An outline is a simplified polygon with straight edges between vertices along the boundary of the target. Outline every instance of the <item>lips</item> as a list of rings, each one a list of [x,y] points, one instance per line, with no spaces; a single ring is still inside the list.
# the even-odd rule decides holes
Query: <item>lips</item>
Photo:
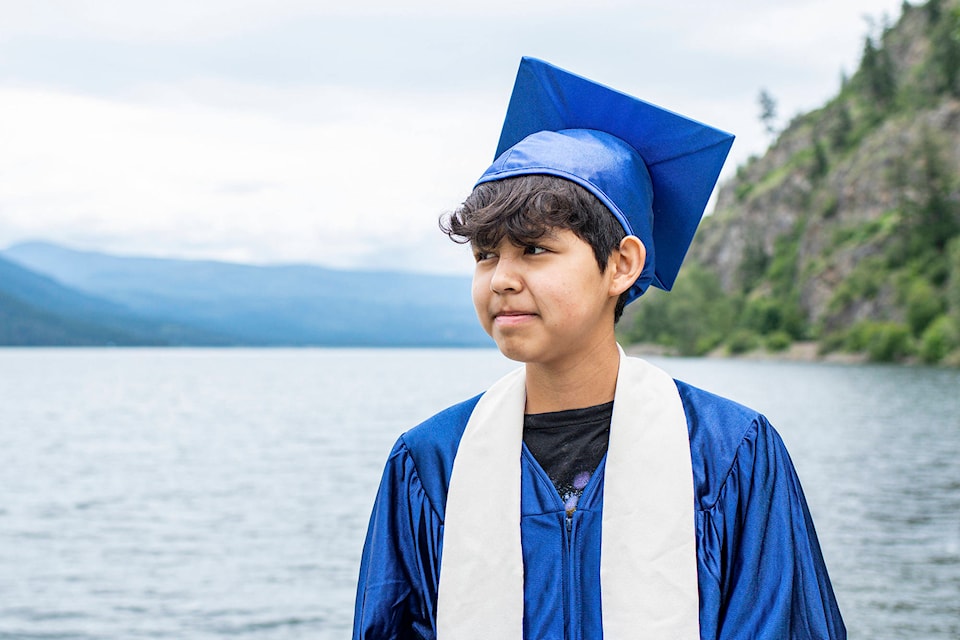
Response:
[[[536,314],[531,312],[514,310],[503,310],[494,314],[494,323],[499,326],[515,326],[536,318]]]

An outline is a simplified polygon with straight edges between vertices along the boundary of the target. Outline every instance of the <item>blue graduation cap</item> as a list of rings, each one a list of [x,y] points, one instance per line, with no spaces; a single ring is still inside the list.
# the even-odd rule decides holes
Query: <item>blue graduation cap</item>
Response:
[[[522,175],[545,174],[573,180],[597,196],[610,210],[628,233],[637,236],[645,245],[648,255],[642,272],[628,294],[628,302],[640,296],[650,284],[669,291],[674,282],[733,141],[734,136],[591,81],[536,59],[524,57],[521,61],[494,162],[476,184]]]

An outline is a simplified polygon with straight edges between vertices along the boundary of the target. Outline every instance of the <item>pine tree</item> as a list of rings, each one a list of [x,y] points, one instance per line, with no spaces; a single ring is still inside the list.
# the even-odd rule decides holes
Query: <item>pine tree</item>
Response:
[[[777,107],[776,101],[770,93],[765,89],[761,89],[758,97],[758,101],[760,108],[760,114],[759,118],[765,129],[768,134],[773,135],[776,131]]]

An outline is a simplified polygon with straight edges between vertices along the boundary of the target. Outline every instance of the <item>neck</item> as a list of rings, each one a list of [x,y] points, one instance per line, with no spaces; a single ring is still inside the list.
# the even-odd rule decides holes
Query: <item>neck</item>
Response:
[[[588,356],[558,365],[530,363],[526,364],[526,413],[542,413],[587,407],[607,403],[614,399],[619,366],[619,353],[616,342],[612,341],[589,352]]]

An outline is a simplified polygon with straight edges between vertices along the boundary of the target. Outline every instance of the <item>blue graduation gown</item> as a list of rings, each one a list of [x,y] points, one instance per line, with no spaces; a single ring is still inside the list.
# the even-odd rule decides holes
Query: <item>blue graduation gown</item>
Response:
[[[701,639],[845,639],[846,634],[798,478],[780,437],[763,416],[733,402],[677,381],[689,428],[694,488]],[[371,517],[361,562],[353,632],[354,640],[435,639],[436,601],[447,487],[460,438],[479,396],[437,414],[401,437],[389,456]],[[521,456],[521,538],[524,562],[524,637],[531,640],[602,639],[600,583],[601,518],[603,505],[603,462],[593,475],[570,522],[556,489],[525,446]]]

